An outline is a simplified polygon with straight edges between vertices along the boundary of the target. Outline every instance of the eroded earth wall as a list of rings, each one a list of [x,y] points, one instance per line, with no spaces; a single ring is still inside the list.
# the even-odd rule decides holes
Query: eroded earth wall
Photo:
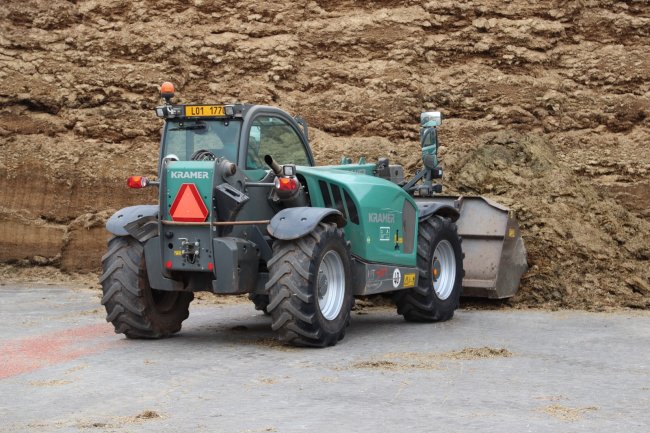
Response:
[[[102,223],[117,208],[156,200],[152,193],[125,189],[125,178],[132,174],[155,176],[160,125],[151,110],[158,102],[157,86],[166,79],[175,82],[180,102],[248,102],[278,105],[307,119],[312,127],[314,152],[319,163],[336,163],[342,154],[371,159],[384,155],[413,173],[419,164],[418,112],[439,108],[447,118],[440,132],[447,193],[481,194],[514,208],[521,222],[531,266],[514,301],[521,305],[597,308],[612,306],[650,308],[650,4],[646,1],[431,1],[281,1],[271,2],[78,0],[4,0],[0,13],[0,261],[21,266],[55,266],[70,272],[96,272],[107,236]]]

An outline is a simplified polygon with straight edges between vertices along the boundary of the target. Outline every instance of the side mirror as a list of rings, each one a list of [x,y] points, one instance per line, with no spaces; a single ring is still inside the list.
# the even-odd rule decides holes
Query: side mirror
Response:
[[[439,112],[422,112],[421,115],[421,128],[428,127],[436,127],[441,125],[442,121],[442,114]]]
[[[441,125],[442,121],[442,114],[439,112],[421,112],[420,133],[420,139],[422,148],[435,145],[437,149],[438,142],[437,135],[437,127]]]

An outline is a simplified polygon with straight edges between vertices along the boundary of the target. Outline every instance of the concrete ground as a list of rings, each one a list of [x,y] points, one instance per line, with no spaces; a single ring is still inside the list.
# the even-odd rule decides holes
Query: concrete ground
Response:
[[[270,320],[246,304],[195,303],[179,336],[159,341],[131,341],[113,333],[112,326],[106,323],[97,292],[54,286],[22,286],[0,285],[0,432],[140,432],[467,432],[650,432],[650,315],[646,312],[594,313],[499,310],[459,311],[452,321],[440,324],[408,324],[391,309],[373,309],[364,314],[355,313],[347,335],[336,347],[325,349],[296,349],[277,345],[270,329]]]

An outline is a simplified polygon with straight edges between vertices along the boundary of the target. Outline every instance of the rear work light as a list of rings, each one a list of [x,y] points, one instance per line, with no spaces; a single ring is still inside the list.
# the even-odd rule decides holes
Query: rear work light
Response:
[[[136,189],[144,188],[150,185],[150,182],[148,178],[143,176],[130,176],[127,180],[127,185],[129,188]]]
[[[275,180],[275,188],[280,191],[293,191],[298,189],[299,185],[296,178],[290,177],[277,177]]]

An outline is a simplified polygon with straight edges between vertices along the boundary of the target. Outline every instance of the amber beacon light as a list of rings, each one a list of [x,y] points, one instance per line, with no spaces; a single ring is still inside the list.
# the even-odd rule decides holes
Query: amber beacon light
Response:
[[[160,88],[160,94],[163,99],[168,103],[169,103],[171,98],[174,96],[175,90],[173,83],[169,82],[163,82]]]

